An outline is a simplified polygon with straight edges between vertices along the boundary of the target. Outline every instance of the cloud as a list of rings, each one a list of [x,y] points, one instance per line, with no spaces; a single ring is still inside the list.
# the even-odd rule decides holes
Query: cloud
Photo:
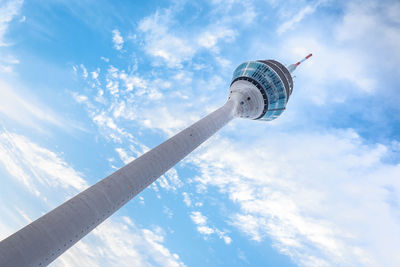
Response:
[[[81,103],[86,102],[88,99],[88,97],[83,95],[80,95],[75,92],[75,93],[72,94],[73,97],[76,102]]]
[[[20,63],[19,60],[14,57],[10,55],[6,55],[8,56],[2,56],[4,57],[0,58],[0,72],[2,72],[8,74],[14,74],[14,66]]]
[[[278,28],[276,33],[281,34],[295,27],[296,24],[300,22],[308,15],[310,15],[315,12],[315,10],[323,3],[327,1],[317,1],[315,4],[306,6],[301,8],[300,10],[296,12],[292,18],[285,22],[280,26]]]
[[[366,52],[365,56],[370,58],[373,62],[380,62],[385,61],[384,67],[386,72],[388,67],[397,66],[397,63],[400,58],[400,47],[397,45],[400,41],[400,31],[398,25],[399,24],[400,6],[397,1],[366,1],[362,6],[358,5],[358,2],[351,2],[347,5],[345,13],[341,22],[336,25],[334,32],[337,40],[345,44],[355,45]],[[371,50],[376,53],[370,53]]]
[[[201,212],[195,211],[191,213],[190,217],[195,224],[200,225],[205,225],[207,223],[207,219],[203,214],[202,216]]]
[[[122,148],[116,148],[115,150],[118,154],[120,158],[124,163],[125,164],[127,164],[134,160],[135,158],[131,156],[129,156],[127,152]]]
[[[28,190],[37,196],[41,196],[45,201],[46,197],[42,195],[43,187],[62,189],[70,195],[76,190],[81,191],[88,186],[87,182],[82,178],[80,173],[76,171],[70,166],[57,154],[47,149],[42,147],[23,136],[8,132],[4,130],[0,134],[0,162],[6,170]]]
[[[171,111],[164,106],[152,109],[152,113],[150,110],[145,110],[147,116],[143,118],[142,124],[147,128],[155,130],[161,130],[169,136],[171,136],[175,134],[186,126],[188,126],[187,119],[183,118],[177,114],[171,114]]]
[[[170,10],[165,10],[165,12],[157,12],[154,14],[141,20],[138,27],[141,32],[145,34],[145,51],[150,55],[157,58],[161,58],[169,67],[182,67],[182,62],[191,59],[195,53],[195,49],[188,39],[180,37],[170,32],[168,27],[172,22],[172,15]]]
[[[328,19],[323,19],[323,15],[329,15],[329,13],[319,13],[320,24],[316,24],[314,19],[309,22],[305,22],[301,25],[308,31],[294,32],[282,40],[283,47],[281,55],[283,58],[290,52],[293,61],[303,57],[309,52],[313,52],[314,56],[296,72],[307,91],[307,99],[311,99],[316,105],[325,105],[329,102],[338,103],[348,103],[362,97],[371,97],[371,101],[378,96],[388,105],[394,107],[400,98],[396,91],[396,85],[390,77],[398,72],[397,63],[400,59],[400,52],[398,44],[400,40],[400,33],[395,16],[386,15],[399,9],[394,1],[381,2],[377,1],[366,1],[361,6],[359,1],[351,1],[338,6],[344,14],[336,18],[333,23]],[[332,5],[331,1],[327,2],[326,6]],[[378,64],[378,68],[372,67]],[[388,72],[394,74],[388,76]]]
[[[182,194],[184,199],[184,202],[187,207],[190,207],[191,205],[191,200],[188,193],[187,192],[183,192]]]
[[[209,235],[215,234],[227,244],[231,244],[232,240],[226,233],[214,227],[210,227],[207,222],[207,217],[202,214],[201,212],[197,211],[192,211],[190,215],[191,220],[197,225],[197,231],[204,236],[205,240]]]
[[[207,235],[213,234],[215,232],[214,229],[211,228],[207,226],[201,225],[203,226],[198,226],[197,229],[200,234]]]
[[[165,206],[163,208],[163,213],[170,219],[172,218],[174,214],[173,215],[173,211],[169,208]]]
[[[23,2],[23,0],[19,0],[9,1],[5,0],[7,1],[2,1],[2,3],[0,3],[0,47],[9,45],[5,40],[5,35],[7,31],[8,25],[13,19],[16,15],[18,15],[22,6]]]
[[[296,72],[304,82],[302,86],[307,92],[307,97],[304,103],[312,102],[317,105],[326,105],[334,103],[342,103],[347,101],[360,93],[366,95],[374,94],[377,88],[378,81],[376,80],[376,76],[371,75],[366,64],[365,59],[362,55],[357,55],[351,48],[345,49],[336,47],[326,43],[324,41],[306,36],[292,36],[286,42],[284,48],[292,52],[295,56],[293,58],[301,59],[311,51],[314,56],[298,70]],[[346,86],[334,86],[332,84],[350,82],[352,90],[346,90]]]
[[[256,13],[257,6],[254,1],[244,0],[240,1],[236,0],[213,0],[211,1],[214,17],[212,17],[212,21],[214,21],[214,26],[217,24],[230,25],[234,25],[234,28],[239,29],[243,27],[250,26],[254,22],[258,15],[257,11]]]
[[[101,56],[100,59],[103,60],[103,61],[108,63],[110,60],[111,59]]]
[[[24,125],[32,127],[40,130],[40,125],[38,125],[38,121],[49,123],[61,127],[65,127],[62,122],[62,120],[44,106],[42,104],[38,104],[33,98],[29,98],[26,94],[22,95],[17,93],[17,90],[12,86],[5,82],[0,80],[0,87],[2,88],[0,91],[0,113]]]
[[[156,60],[153,64],[158,65],[164,64],[170,68],[182,68],[184,63],[190,62],[199,52],[205,49],[217,54],[221,51],[219,47],[222,43],[229,43],[235,40],[238,34],[235,28],[244,27],[251,23],[256,16],[254,12],[251,3],[246,2],[237,5],[243,6],[234,11],[227,13],[226,5],[219,3],[212,3],[217,6],[222,6],[225,8],[212,8],[216,12],[215,17],[209,23],[202,27],[193,31],[186,28],[180,27],[181,31],[175,30],[177,23],[176,17],[184,10],[184,4],[179,7],[174,6],[166,9],[158,10],[153,14],[142,19],[139,24],[138,29],[143,35],[145,41],[143,48],[145,52]],[[241,20],[240,25],[236,22]]]
[[[177,172],[175,168],[172,168],[170,169],[155,182],[162,188],[169,191],[170,190],[175,191],[179,188],[183,186],[183,182],[180,180]]]
[[[268,237],[272,238],[274,245],[281,253],[288,255],[297,263],[308,266],[321,265],[395,265],[399,263],[395,250],[400,244],[393,234],[400,232],[399,199],[390,197],[393,192],[400,192],[400,184],[397,178],[400,171],[400,165],[385,163],[385,159],[392,147],[379,144],[369,144],[353,131],[354,130],[332,130],[328,133],[298,132],[294,134],[279,133],[279,142],[270,142],[277,133],[270,133],[251,145],[231,142],[225,139],[215,139],[211,141],[191,158],[194,164],[199,167],[200,174],[195,180],[206,187],[215,186],[241,208],[230,219],[232,224],[252,239],[261,243]],[[204,225],[205,219],[197,214],[193,214],[194,221]],[[385,229],[382,233],[375,229]]]
[[[58,127],[70,133],[74,130],[86,131],[86,129],[76,122],[66,119],[55,112],[39,101],[26,90],[21,90],[19,86],[10,84],[0,79],[0,114],[3,120],[9,119],[20,124],[21,125],[29,127],[45,134],[44,126],[49,125]]]
[[[112,31],[113,35],[112,42],[113,40],[114,48],[117,50],[121,50],[123,47],[124,41],[122,36],[121,35],[120,31],[117,29],[115,29]]]
[[[220,39],[222,39],[225,41],[231,41],[235,38],[236,34],[232,29],[226,28],[215,28],[215,27],[210,31],[206,31],[199,36],[197,40],[198,40],[198,44],[203,47],[210,49],[211,48],[215,48],[215,47]]]

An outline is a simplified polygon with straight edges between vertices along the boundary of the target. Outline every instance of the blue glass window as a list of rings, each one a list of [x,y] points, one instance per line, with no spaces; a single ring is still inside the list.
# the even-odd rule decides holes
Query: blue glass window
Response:
[[[284,111],[287,101],[287,97],[283,82],[277,73],[267,65],[261,62],[255,61],[249,61],[239,65],[234,72],[232,82],[236,79],[245,78],[250,78],[260,85],[264,91],[268,99],[268,109],[262,118],[258,118],[261,120],[272,120],[276,118]]]

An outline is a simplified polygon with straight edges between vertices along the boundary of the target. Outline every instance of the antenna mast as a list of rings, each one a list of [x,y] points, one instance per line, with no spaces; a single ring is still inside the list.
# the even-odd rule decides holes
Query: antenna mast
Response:
[[[293,73],[296,68],[303,62],[312,56],[312,53],[310,53],[310,54],[306,56],[306,57],[294,64],[292,64],[288,66],[288,71],[289,69],[290,73]]]

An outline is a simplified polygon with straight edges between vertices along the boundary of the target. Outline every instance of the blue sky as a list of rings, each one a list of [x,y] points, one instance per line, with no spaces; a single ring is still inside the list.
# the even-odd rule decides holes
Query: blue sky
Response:
[[[226,99],[232,72],[243,61],[272,58],[289,65],[311,52],[315,55],[296,71],[294,90],[286,110],[280,118],[269,123],[236,119],[53,263],[53,266],[400,266],[398,250],[400,243],[400,96],[399,92],[400,32],[400,3],[396,1],[243,1],[227,0],[193,1],[19,1],[1,0],[0,5],[0,213],[0,239],[4,238],[85,188],[96,182],[223,104]]]

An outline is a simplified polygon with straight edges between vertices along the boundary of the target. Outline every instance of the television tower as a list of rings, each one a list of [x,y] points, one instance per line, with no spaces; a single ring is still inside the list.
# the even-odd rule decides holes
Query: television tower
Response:
[[[144,189],[234,118],[239,117],[257,120],[269,121],[278,117],[285,109],[290,96],[293,90],[293,79],[291,74],[299,64],[311,56],[311,54],[304,59],[287,67],[274,60],[262,60],[245,62],[238,66],[234,72],[227,101],[223,106],[123,167],[67,201],[0,242],[0,267],[46,266],[72,246]]]

